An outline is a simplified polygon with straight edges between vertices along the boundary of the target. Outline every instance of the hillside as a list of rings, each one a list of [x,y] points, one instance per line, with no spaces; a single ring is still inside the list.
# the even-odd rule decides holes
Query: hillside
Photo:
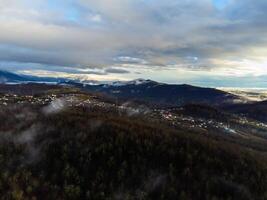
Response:
[[[134,101],[138,100],[160,106],[179,106],[187,104],[194,103],[212,105],[232,104],[238,102],[242,102],[243,99],[235,95],[230,94],[222,91],[210,88],[205,88],[197,87],[189,85],[176,85],[164,84],[153,81],[148,80],[144,80],[143,82],[138,81],[138,85],[136,82],[129,82],[126,84],[119,84],[89,85],[84,88],[89,91],[97,92],[116,97],[120,99]]]
[[[249,118],[264,122],[267,122],[267,101],[260,101],[262,102],[258,102],[243,104],[239,104],[223,106],[223,109],[227,110],[229,112],[234,113],[245,116]]]
[[[0,133],[0,156],[0,195],[2,199],[121,199],[219,199],[262,200],[267,198],[267,165],[266,148],[267,140],[261,135],[249,135],[249,129],[246,136],[237,129],[235,134],[225,133],[219,129],[199,127],[195,125],[199,116],[191,114],[202,112],[209,118],[220,115],[216,109],[194,105],[182,109],[153,111],[137,105],[133,108],[123,105],[119,106],[109,101],[91,94],[70,92],[73,90],[66,88],[61,94],[59,90],[48,90],[45,94],[36,96],[22,96],[6,95],[0,98]],[[184,115],[197,117],[187,122],[188,116],[179,120],[180,112]],[[170,113],[178,113],[177,118]],[[172,115],[176,121],[170,121]]]
[[[28,83],[26,84],[15,84],[17,85],[11,84],[0,84],[0,93],[5,94],[9,94],[26,95],[33,95],[40,94],[53,89],[61,89],[63,88],[57,85],[38,84],[34,83]]]

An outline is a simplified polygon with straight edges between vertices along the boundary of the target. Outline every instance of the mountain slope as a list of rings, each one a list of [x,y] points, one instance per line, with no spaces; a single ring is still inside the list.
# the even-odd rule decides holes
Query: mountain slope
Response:
[[[223,109],[229,112],[241,115],[243,115],[249,118],[264,122],[267,122],[267,101],[261,101],[263,102],[258,102],[243,104],[238,104],[223,106]]]
[[[85,88],[90,91],[99,92],[126,100],[135,101],[133,100],[145,101],[150,103],[159,105],[178,106],[190,103],[207,104],[217,105],[226,104],[237,102],[237,101],[241,103],[242,99],[235,95],[230,94],[216,89],[209,88],[205,88],[197,87],[189,85],[176,85],[164,84],[153,81],[147,80],[142,81],[139,80],[130,82],[126,84],[122,84],[121,82],[113,84],[91,85],[87,85]]]

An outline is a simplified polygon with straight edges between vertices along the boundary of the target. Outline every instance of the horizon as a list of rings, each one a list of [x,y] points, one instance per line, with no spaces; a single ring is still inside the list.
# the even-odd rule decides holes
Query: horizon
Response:
[[[256,1],[248,0],[201,0],[197,1],[189,0],[185,1],[175,0],[160,1],[128,0],[80,0],[76,1],[70,0],[65,1],[59,0],[12,0],[8,2],[0,0],[0,20],[2,25],[0,29],[0,69],[17,73],[36,76],[58,77],[85,80],[110,81],[126,81],[140,78],[154,80],[159,82],[175,84],[189,84],[203,87],[224,88],[267,88],[267,60],[266,56],[267,39],[267,25],[264,20],[267,16],[265,10],[267,3],[263,0]]]
[[[108,84],[118,82],[126,83],[128,82],[141,80],[148,81],[154,81],[159,83],[175,85],[188,85],[196,87],[208,88],[212,88],[224,91],[230,93],[234,92],[235,91],[252,92],[256,92],[259,94],[267,93],[267,87],[246,87],[238,86],[240,87],[226,86],[218,87],[211,85],[205,85],[188,83],[180,82],[163,82],[151,79],[141,78],[130,79],[124,80],[117,79],[113,80],[102,80],[102,81],[95,79],[87,79],[85,80],[75,79],[75,77],[67,77],[66,79],[77,82],[77,81],[81,83],[88,84],[98,85],[99,84]],[[53,78],[58,79],[65,78],[58,76],[41,76],[35,75],[37,76],[21,73],[17,73],[11,72],[7,70],[0,70],[0,74],[2,72],[19,75],[20,76],[25,76],[41,78]],[[58,82],[52,82],[43,80],[45,81],[24,81],[27,82],[34,82],[50,84],[58,84]],[[19,83],[13,82],[3,82],[6,84],[20,84],[24,82],[17,82]]]

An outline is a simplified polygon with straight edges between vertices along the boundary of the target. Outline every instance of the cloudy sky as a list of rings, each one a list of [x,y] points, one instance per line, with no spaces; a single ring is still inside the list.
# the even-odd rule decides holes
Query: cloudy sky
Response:
[[[261,0],[107,0],[0,0],[0,69],[21,73],[43,76],[60,76],[84,79],[105,80],[125,80],[139,78],[147,78],[170,83],[187,83],[196,85],[218,87],[267,87],[267,0]]]

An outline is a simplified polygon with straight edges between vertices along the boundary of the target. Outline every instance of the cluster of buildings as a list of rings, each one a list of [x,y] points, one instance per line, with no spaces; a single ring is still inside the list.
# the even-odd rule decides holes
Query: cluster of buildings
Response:
[[[57,96],[55,95],[48,95],[40,97],[30,96],[31,95],[23,96],[19,96],[15,94],[7,94],[3,95],[0,95],[0,105],[6,106],[14,104],[32,104],[45,105],[51,102],[57,98]]]
[[[174,111],[170,109],[150,109],[145,107],[139,106],[127,105],[129,104],[118,105],[112,102],[106,102],[96,97],[87,95],[79,94],[49,94],[37,96],[21,96],[14,94],[5,94],[0,96],[0,106],[5,106],[17,104],[22,104],[45,105],[52,105],[52,107],[59,104],[64,106],[75,107],[95,107],[102,108],[108,110],[114,110],[120,113],[126,114],[130,116],[135,116],[142,115],[152,119],[159,119],[164,121],[174,126],[206,130],[218,130],[224,132],[222,133],[235,134],[239,132],[239,131],[233,123],[221,122],[217,120],[213,119],[209,119],[197,118],[186,115],[186,116],[181,113],[179,113],[179,109]],[[240,117],[236,122],[236,124],[244,125],[245,124],[251,124],[252,122],[246,118]],[[253,122],[253,126],[267,129],[267,124],[262,123],[258,122]]]

